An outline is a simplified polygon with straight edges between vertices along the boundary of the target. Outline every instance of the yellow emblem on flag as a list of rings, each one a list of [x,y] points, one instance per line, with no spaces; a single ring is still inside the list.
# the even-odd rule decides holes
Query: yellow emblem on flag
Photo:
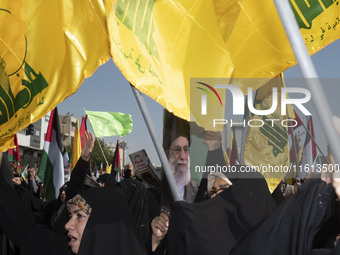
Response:
[[[221,33],[227,45],[227,49],[230,53],[234,68],[231,78],[271,78],[276,76],[297,63],[273,1],[269,0],[254,1],[252,0],[214,0],[217,17]],[[300,27],[300,31],[310,54],[312,55],[340,37],[339,15],[340,7],[336,1],[330,0],[309,1],[301,0],[290,0],[290,4]],[[248,84],[240,85],[245,94]],[[253,84],[253,88],[256,89],[265,83]]]
[[[169,111],[186,120],[190,120],[190,78],[223,78],[233,83],[233,79],[252,78],[273,78],[297,63],[273,1],[269,0],[256,1],[252,0],[185,0],[163,1],[151,0],[147,1],[135,0],[107,0],[105,3],[112,56],[114,61],[124,75],[136,88],[149,96],[165,107]],[[335,40],[339,38],[339,5],[332,0],[307,1],[301,0],[291,0],[291,5],[300,26],[300,30],[310,53],[313,54]],[[245,95],[250,85],[254,90],[265,84],[264,80],[260,79],[251,85],[242,83],[238,85]],[[207,130],[217,131],[210,127],[210,123],[193,119]]]
[[[233,67],[226,45],[220,34],[212,1],[203,0],[193,1],[158,1],[154,0],[140,1],[107,0],[105,4],[108,22],[108,28],[113,59],[124,75],[137,89],[151,97],[171,112],[186,120],[190,120],[190,78],[197,77],[211,78],[218,77],[230,77]]]
[[[283,77],[279,76],[278,78],[274,78],[259,89],[256,94],[256,98],[254,101],[254,108],[258,110],[265,110],[270,109],[273,103],[273,97],[272,88],[274,87],[278,88],[277,94],[278,100],[276,109],[272,114],[264,115],[252,115],[250,119],[251,124],[248,128],[247,138],[245,143],[244,152],[244,164],[255,167],[266,179],[270,191],[273,192],[281,180],[288,171],[289,167],[289,157],[288,134],[287,126],[282,125],[282,121],[288,119],[289,113],[292,109],[288,110],[286,115],[281,115],[281,92],[280,88],[284,87]]]
[[[2,25],[0,29],[0,41],[5,43],[0,45],[0,150],[5,151],[8,147],[5,143],[12,139],[15,133],[24,128],[29,124],[39,119],[70,95],[76,92],[83,80],[91,75],[99,65],[104,64],[110,57],[104,6],[101,0],[89,0],[79,1],[57,0],[45,1],[41,0],[29,1],[14,1],[9,0],[0,2],[0,21]]]

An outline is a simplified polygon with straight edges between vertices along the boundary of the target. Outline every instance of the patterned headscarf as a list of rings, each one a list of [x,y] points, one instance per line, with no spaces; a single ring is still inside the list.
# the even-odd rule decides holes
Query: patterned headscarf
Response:
[[[71,205],[75,205],[81,209],[82,211],[88,215],[90,215],[92,210],[92,209],[88,203],[86,201],[81,195],[77,194],[77,195],[69,200],[68,200],[67,204],[67,208],[70,213],[70,209]]]

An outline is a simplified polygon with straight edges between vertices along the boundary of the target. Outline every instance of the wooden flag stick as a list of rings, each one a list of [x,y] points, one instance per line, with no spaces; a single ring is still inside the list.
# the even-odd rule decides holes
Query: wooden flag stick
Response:
[[[108,165],[109,165],[104,153],[98,138],[96,136],[96,139],[98,143],[100,149],[103,155],[105,161],[108,167]]]

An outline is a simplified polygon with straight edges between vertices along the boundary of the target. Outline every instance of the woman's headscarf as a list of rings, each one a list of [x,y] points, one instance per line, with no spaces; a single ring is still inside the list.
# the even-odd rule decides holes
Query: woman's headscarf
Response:
[[[99,182],[105,183],[105,187],[116,187],[117,182],[116,184],[115,176],[112,174],[104,173],[106,174],[102,174],[97,180]]]
[[[86,202],[85,204],[81,199],[74,202],[81,203],[86,210],[88,204],[91,209],[91,212],[83,234],[78,255],[88,255],[99,254],[103,255],[108,254],[145,254],[144,248],[138,240],[132,214],[128,205],[121,193],[116,189],[104,187],[105,188],[91,188],[84,191],[78,198],[83,198]]]

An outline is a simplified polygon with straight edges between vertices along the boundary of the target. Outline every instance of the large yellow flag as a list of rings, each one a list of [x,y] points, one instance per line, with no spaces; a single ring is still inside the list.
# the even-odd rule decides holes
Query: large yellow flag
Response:
[[[136,88],[145,93],[162,105],[169,111],[182,118],[190,121],[190,78],[224,78],[228,79],[257,78],[272,78],[297,63],[275,7],[273,0],[184,0],[162,1],[151,0],[147,1],[137,0],[107,0],[105,4],[113,59],[124,75]],[[311,55],[340,37],[339,14],[340,6],[337,1],[329,0],[308,1],[304,0],[290,0],[302,34]],[[249,86],[257,89],[265,83],[262,79],[250,84],[239,84],[245,95]],[[205,122],[196,122],[207,129],[212,130]]]
[[[71,171],[73,170],[76,165],[77,162],[81,155],[81,138],[79,128],[79,122],[77,118],[76,124],[76,128],[73,141],[72,156],[72,162]]]
[[[104,7],[101,0],[84,0],[80,1],[58,0],[21,0],[17,1],[5,0],[0,2],[0,111],[0,150],[5,151],[7,147],[6,142],[12,139],[15,133],[24,128],[29,124],[38,120],[68,96],[76,92],[83,80],[91,75],[98,66],[106,62],[110,57]]]
[[[142,91],[179,117],[190,120],[190,78],[201,78],[229,77],[233,69],[233,65],[223,39],[220,33],[215,13],[213,2],[209,0],[183,1],[161,1],[151,0],[147,1],[135,0],[107,0],[105,4],[107,15],[110,40],[113,59],[124,75],[138,90]]]
[[[273,95],[272,91],[273,87],[278,88],[277,95],[278,101],[276,109],[273,113],[265,115],[252,115],[248,123],[248,131],[244,149],[244,164],[246,165],[253,166],[257,171],[261,172],[266,179],[270,191],[273,192],[283,177],[289,171],[289,163],[288,131],[287,127],[290,123],[286,121],[290,115],[290,117],[294,117],[291,105],[290,104],[286,115],[281,115],[281,88],[284,87],[283,77],[279,75],[279,78],[275,78],[266,84],[257,91],[254,106],[255,109],[260,110],[267,110],[271,108],[273,104]]]
[[[254,0],[214,0],[221,32],[229,50],[234,67],[232,77],[237,78],[245,78],[274,77],[297,63],[282,24],[275,7],[274,1],[270,0],[252,1]],[[337,1],[329,0],[308,1],[304,0],[289,0],[291,5],[307,47],[310,54],[313,54],[340,37],[339,17],[340,7]],[[246,92],[246,86],[241,86]],[[261,85],[257,84],[255,88]]]

